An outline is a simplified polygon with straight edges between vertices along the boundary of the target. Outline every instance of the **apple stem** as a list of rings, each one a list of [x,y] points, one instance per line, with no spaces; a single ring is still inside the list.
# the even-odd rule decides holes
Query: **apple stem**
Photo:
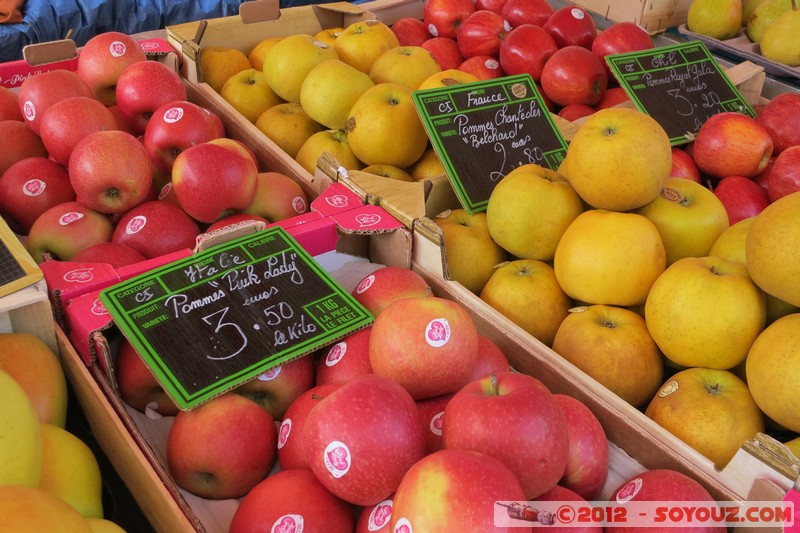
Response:
[[[498,390],[497,379],[497,375],[493,373],[490,377],[493,395],[499,395]]]

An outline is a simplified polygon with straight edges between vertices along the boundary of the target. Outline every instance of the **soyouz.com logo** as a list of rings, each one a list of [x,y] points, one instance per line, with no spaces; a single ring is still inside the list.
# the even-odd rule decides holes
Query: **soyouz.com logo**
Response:
[[[759,501],[742,502],[732,501],[709,502],[705,501],[627,501],[622,503],[615,501],[578,502],[538,501],[518,502],[508,501],[497,501],[494,507],[494,524],[498,527],[573,527],[577,528],[619,526],[664,528],[699,527],[706,526],[776,528],[795,531],[800,525],[797,521],[793,502]]]

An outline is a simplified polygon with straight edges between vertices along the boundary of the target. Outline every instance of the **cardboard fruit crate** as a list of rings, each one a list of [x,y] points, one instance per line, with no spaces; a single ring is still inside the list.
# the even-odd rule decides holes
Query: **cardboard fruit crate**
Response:
[[[567,0],[569,4],[577,5],[613,22],[632,22],[638,25],[650,33],[658,33],[686,22],[689,8],[693,0],[628,0],[623,2],[611,0]]]

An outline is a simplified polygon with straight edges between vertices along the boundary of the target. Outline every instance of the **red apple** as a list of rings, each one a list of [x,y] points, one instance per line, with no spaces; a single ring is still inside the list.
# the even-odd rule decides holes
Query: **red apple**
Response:
[[[471,74],[480,80],[495,79],[505,75],[498,61],[494,56],[482,55],[478,55],[467,58],[459,65],[458,70]]]
[[[65,166],[69,165],[70,156],[76,145],[89,134],[97,131],[118,130],[117,120],[109,109],[97,100],[90,97],[79,96],[66,99],[55,103],[46,110],[42,117],[40,125],[40,134],[43,143],[51,158],[57,162]]]
[[[478,343],[478,354],[476,363],[470,381],[474,381],[480,379],[496,374],[510,370],[510,365],[503,351],[489,338],[479,334]]]
[[[592,114],[596,111],[593,107],[579,103],[573,103],[565,106],[557,113],[559,117],[566,119],[564,120],[574,121]]]
[[[574,491],[560,485],[556,485],[551,489],[531,501],[536,502],[558,502],[558,508],[565,502],[576,502],[583,507],[589,507],[587,500]],[[547,531],[555,533],[602,533],[604,528],[600,525],[587,525],[583,527],[572,524],[566,527],[552,526],[547,527]],[[529,505],[536,507],[534,503]]]
[[[134,249],[148,259],[157,257],[181,250],[194,248],[200,231],[197,223],[175,204],[158,200],[150,200],[141,203],[124,213],[117,223],[111,240],[115,243],[125,245]]]
[[[620,87],[608,87],[599,101],[593,106],[596,111],[599,110],[615,106],[621,103],[630,101],[630,98],[625,90]],[[612,80],[609,77],[609,82]]]
[[[63,69],[57,69],[26,78],[19,88],[19,106],[26,123],[38,136],[39,132],[39,124],[46,109],[56,102],[65,99],[76,96],[92,97],[93,93],[88,85],[74,72]]]
[[[391,527],[391,517],[393,505],[393,499],[389,498],[370,506],[367,506],[362,508],[357,520],[355,529],[355,533],[392,533]]]
[[[119,129],[135,136],[141,135],[141,132],[137,131],[132,125],[128,123],[121,113],[118,105],[111,105],[113,106],[108,106],[108,110],[112,113],[117,123],[118,129]]]
[[[711,116],[700,128],[693,143],[692,155],[700,171],[711,176],[721,178],[733,175],[752,177],[764,170],[773,152],[773,143],[768,131],[753,118],[737,112],[722,112]]]
[[[591,48],[592,52],[599,58],[606,69],[609,80],[613,78],[610,69],[604,60],[606,55],[638,51],[653,48],[654,44],[651,37],[643,28],[632,22],[626,21],[615,22],[598,33],[592,43]]]
[[[4,173],[15,163],[21,160],[31,157],[47,157],[48,154],[40,138],[29,126],[22,122],[14,120],[5,120],[0,123],[0,139],[2,139],[3,148],[0,152],[0,176]]]
[[[170,173],[176,156],[187,148],[222,136],[219,132],[219,127],[213,119],[213,114],[196,104],[186,101],[179,100],[166,103],[155,110],[148,123],[144,133],[143,142],[151,161],[156,168],[166,173]]]
[[[461,55],[466,59],[475,56],[488,56],[497,57],[500,49],[500,44],[511,29],[501,15],[492,11],[480,10],[474,12],[467,17],[457,29],[455,38]]]
[[[543,92],[556,104],[564,106],[574,103],[580,103],[591,106],[599,102],[607,87],[608,79],[604,68],[599,59],[589,49],[574,45],[569,45],[558,50],[548,59],[543,68],[540,80]]]
[[[314,360],[309,356],[303,356],[261,373],[256,378],[245,383],[236,388],[235,391],[262,406],[276,421],[280,421],[293,401],[302,394],[314,386]]]
[[[568,461],[568,430],[564,417],[551,393],[541,382],[529,375],[512,372],[506,372],[471,382],[456,393],[445,409],[443,432],[444,448],[471,450],[486,454],[503,461],[518,478],[527,498],[534,498],[557,484],[564,474]],[[497,427],[504,427],[503,432],[497,433]]]
[[[556,10],[548,19],[543,26],[552,36],[559,48],[570,46],[579,46],[587,49],[591,49],[592,44],[597,35],[597,27],[590,13],[583,8],[572,6],[565,6]]]
[[[427,0],[423,5],[423,20],[427,27],[430,34],[434,37],[442,37],[455,38],[457,29],[466,18],[476,10],[473,0]]]
[[[116,101],[116,86],[123,71],[133,63],[146,61],[146,53],[131,36],[115,31],[109,31],[97,34],[90,38],[82,48],[78,57],[77,73],[86,83],[92,91],[93,96],[107,106],[114,105]]]
[[[444,412],[447,404],[454,395],[453,393],[416,401],[425,437],[425,454],[427,455],[444,448],[442,436],[442,432],[444,421]]]
[[[19,104],[19,98],[17,92],[13,91],[9,88],[0,86],[0,121],[11,120],[24,121]]]
[[[468,383],[477,360],[478,336],[476,327],[471,317],[460,303],[433,296],[400,299],[389,304],[375,319],[370,337],[370,362],[374,372],[400,384],[417,400],[455,392]]]
[[[418,46],[431,37],[425,22],[420,19],[413,17],[403,17],[394,22],[391,26],[391,28],[398,40],[399,46]]]
[[[431,295],[431,289],[426,281],[417,273],[409,269],[393,266],[388,266],[377,269],[361,279],[352,291],[352,296],[372,314],[377,317],[390,303],[400,299],[414,297],[423,297]]]
[[[558,49],[557,45],[548,32],[539,26],[530,24],[523,24],[515,27],[507,34],[500,46],[498,56],[502,70],[508,75],[527,73],[536,81],[540,80],[543,67],[548,60]]]
[[[390,531],[397,533],[418,531],[479,532],[510,531],[531,533],[532,528],[504,528],[495,526],[496,502],[524,502],[526,497],[515,475],[504,463],[490,456],[467,450],[445,449],[426,456],[414,465],[403,479],[394,496]]]
[[[770,200],[766,190],[751,179],[740,176],[727,176],[718,182],[712,190],[724,206],[731,226],[739,221],[756,215],[769,205]]]
[[[309,470],[293,469],[279,472],[260,482],[243,498],[236,508],[228,530],[229,533],[240,533],[260,531],[277,533],[290,532],[340,533],[353,530],[354,524],[353,513],[349,505],[326,490]]]
[[[304,392],[291,403],[285,413],[278,431],[277,452],[278,462],[282,470],[286,470],[298,468],[310,469],[305,448],[305,436],[304,429],[307,416],[313,407],[340,385],[332,383],[313,387]]]
[[[606,481],[609,469],[609,457],[608,442],[604,429],[595,415],[585,404],[573,397],[563,394],[552,395],[565,418],[568,436],[568,458],[565,472],[559,483],[587,500],[592,500],[599,494]]]
[[[329,383],[343,384],[360,375],[373,373],[369,360],[369,341],[372,325],[353,333],[332,345],[323,349],[316,365],[315,381],[316,385],[331,384]]]
[[[424,456],[423,433],[415,402],[401,386],[384,377],[371,374],[357,377],[341,386],[317,403],[307,416],[305,427],[306,451],[311,469],[323,485],[335,495],[355,505],[371,505],[385,499],[395,491],[409,468]]]
[[[448,37],[434,37],[423,42],[420,46],[424,48],[430,52],[439,64],[442,70],[456,69],[462,63],[464,59],[454,38]]]
[[[28,251],[37,263],[41,263],[44,259],[44,254],[48,254],[53,258],[69,262],[79,251],[101,242],[110,242],[113,231],[113,226],[107,216],[91,209],[80,203],[75,201],[62,203],[50,208],[39,216],[31,227],[28,235],[27,246]]]
[[[19,234],[27,235],[36,218],[50,208],[62,203],[75,200],[75,193],[70,183],[67,170],[61,165],[45,157],[29,157],[12,164],[0,177],[0,214],[12,230]]]
[[[115,90],[116,103],[125,123],[137,134],[144,133],[148,121],[155,111],[161,106],[172,101],[179,101],[187,99],[186,89],[180,76],[177,72],[163,63],[156,61],[140,61],[129,65],[120,75]]]
[[[768,186],[769,176],[774,166],[775,157],[774,153],[764,170],[752,178],[751,178],[754,182],[758,184],[763,188],[768,191]]]
[[[800,145],[800,130],[797,126],[800,122],[800,94],[793,92],[785,92],[778,94],[767,102],[758,112],[756,119],[769,133],[774,142],[774,154],[778,154],[791,146]]]
[[[307,195],[301,186],[294,180],[285,174],[279,172],[270,171],[259,173],[256,189],[252,202],[243,212],[258,215],[271,222],[275,222],[294,217],[308,211],[309,204]]]
[[[691,155],[690,155],[684,150],[678,147],[672,147],[672,167],[670,172],[670,176],[675,177],[679,177],[691,180],[701,184],[701,176],[700,171]]]
[[[236,393],[226,393],[188,411],[179,411],[169,431],[166,446],[166,454],[168,471],[178,486],[197,496],[209,499],[221,499],[238,498],[245,495],[266,477],[276,459],[277,451],[277,431],[272,417],[256,403]]]
[[[531,24],[542,27],[556,10],[545,0],[506,0],[500,13],[503,17],[514,28],[526,24]]]
[[[123,337],[118,350],[115,365],[115,374],[121,399],[136,410],[145,413],[149,411],[164,416],[174,416],[178,414],[179,409],[172,399],[164,390],[142,358],[128,340]]]
[[[175,195],[181,207],[193,218],[201,222],[210,223],[234,211],[242,211],[250,205],[256,190],[258,170],[255,160],[240,149],[213,140],[185,148],[175,159],[172,172],[172,179]]]
[[[77,143],[71,154],[69,162],[69,176],[78,201],[97,211],[105,213],[123,213],[145,200],[152,187],[152,166],[142,143],[132,135],[118,130],[109,130],[90,133]]]
[[[111,265],[115,269],[138,263],[147,259],[143,255],[129,246],[112,242],[103,242],[91,246],[77,253],[71,260],[75,262],[96,263],[103,263]]]
[[[476,10],[487,10],[492,11],[497,13],[501,13],[506,0],[476,0],[475,5]]]
[[[776,157],[768,178],[768,193],[770,202],[773,202],[782,197],[800,190],[800,145],[789,146]]]

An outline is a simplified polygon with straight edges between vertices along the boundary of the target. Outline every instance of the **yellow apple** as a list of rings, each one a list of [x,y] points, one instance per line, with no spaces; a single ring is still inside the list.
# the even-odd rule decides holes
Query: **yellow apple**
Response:
[[[721,233],[730,226],[729,219],[724,205],[712,191],[699,183],[682,178],[669,177],[658,195],[651,202],[635,211],[651,220],[658,230],[664,244],[668,266],[683,257],[700,257],[708,255],[712,246]]]
[[[408,172],[398,167],[392,165],[382,164],[374,164],[363,168],[362,171],[373,174],[400,181],[412,182],[415,181]]]
[[[65,429],[49,424],[42,424],[42,467],[39,487],[62,499],[73,507],[85,518],[103,518],[102,487],[102,478],[100,468],[96,458],[90,447],[79,438]]]
[[[264,59],[265,56],[270,47],[277,42],[282,39],[282,36],[271,36],[273,37],[268,37],[262,40],[254,46],[248,54],[248,59],[250,62],[252,67],[259,71],[262,71]]]
[[[599,304],[573,308],[562,322],[555,335],[552,346],[553,350],[631,405],[638,407],[647,403],[662,382],[664,371],[663,357],[649,333],[643,318],[634,311],[620,307]]]
[[[306,114],[301,105],[296,103],[286,102],[272,107],[263,112],[255,122],[255,126],[279,147],[291,157],[295,158],[299,149],[311,135],[323,130],[324,126],[318,123]]]
[[[339,35],[345,29],[342,27],[336,27],[319,30],[314,36],[315,38],[333,47],[336,39]]]
[[[729,370],[744,360],[753,342],[765,326],[766,312],[765,294],[751,280],[744,266],[715,256],[683,258],[670,265],[654,283],[645,303],[645,319],[652,336],[666,357],[676,364],[686,367],[703,367]]]
[[[42,447],[41,424],[34,406],[24,390],[10,374],[0,369],[0,403],[3,407],[0,411],[0,485],[23,485],[33,487],[38,486],[42,463]],[[4,523],[1,510],[0,513],[0,524]]]
[[[408,171],[414,181],[421,181],[427,179],[437,178],[441,176],[446,176],[446,171],[438,155],[433,147],[429,145],[423,153],[423,154],[412,166],[408,168]]]
[[[262,72],[254,68],[250,68],[233,75],[223,84],[220,95],[250,122],[254,124],[262,113],[271,107],[284,102],[271,88]]]
[[[796,456],[794,457],[800,458],[800,437],[796,437],[792,439],[783,444]]]
[[[434,74],[441,71],[441,67],[428,50],[419,46],[397,46],[386,51],[375,60],[369,72],[369,76],[375,84],[388,82],[404,85],[412,90],[417,90],[422,82]]]
[[[269,84],[277,95],[289,102],[300,103],[300,91],[303,81],[312,68],[324,61],[338,58],[338,54],[332,47],[308,34],[296,34],[285,37],[271,46],[265,55],[262,70]]]
[[[230,77],[239,72],[251,68],[250,61],[245,53],[235,48],[222,46],[211,46],[201,48],[199,56],[199,62],[201,73],[201,81],[208,84],[219,94],[224,84]]]
[[[49,532],[68,533],[93,533],[91,526],[79,513],[68,504],[59,498],[40,488],[15,485],[0,485],[0,523],[4,532],[15,533]]]
[[[669,137],[661,126],[651,117],[637,110],[628,108],[607,108],[594,113],[580,126],[570,143],[565,160],[559,171],[564,174],[584,201],[596,208],[617,211],[628,211],[645,205],[653,200],[659,193],[671,171],[672,163],[672,153]]]
[[[507,260],[506,252],[492,240],[487,227],[485,212],[469,213],[463,209],[451,209],[438,214],[433,219],[442,232],[449,278],[460,283],[473,293],[479,294],[493,272],[495,266]]]
[[[747,268],[754,282],[766,292],[795,306],[800,306],[800,256],[797,252],[800,247],[800,190],[787,195],[773,202],[757,215],[748,233],[746,244],[746,254]]]
[[[581,199],[567,180],[555,171],[535,164],[527,164],[517,167],[500,180],[492,191],[486,209],[489,230],[493,239],[511,254],[520,258],[529,258],[549,261],[553,259],[558,242],[567,228],[585,209]]]
[[[448,87],[464,83],[479,81],[477,77],[467,72],[456,69],[445,69],[433,74],[421,82],[418,88],[419,90],[431,88],[435,88]]]
[[[338,59],[331,59],[320,63],[310,70],[302,83],[300,93],[300,103],[305,111],[311,118],[330,129],[344,129],[351,109],[356,100],[368,89],[375,85],[369,76],[352,66]]]
[[[388,164],[403,168],[411,166],[421,157],[428,145],[428,138],[411,96],[412,91],[403,85],[391,83],[379,83],[368,89],[359,97],[351,108],[346,128],[350,145],[355,155],[366,165],[381,163]]]
[[[354,154],[350,146],[347,133],[341,130],[322,130],[310,136],[298,151],[295,159],[303,168],[313,175],[317,166],[317,162],[324,152],[334,156],[341,166],[349,170],[353,169],[360,170],[364,165]]]
[[[792,313],[778,319],[767,327],[756,339],[750,349],[746,359],[746,370],[747,382],[754,399],[762,411],[777,423],[794,432],[800,432],[800,412],[797,407],[797,400],[800,393],[800,334],[800,313]]]
[[[627,307],[644,303],[652,285],[666,268],[666,256],[664,247],[657,229],[650,220],[640,214],[591,209],[577,216],[563,234],[557,245],[554,258],[554,267],[557,278],[565,292],[577,301],[593,304],[603,304]]]
[[[557,330],[567,315],[572,302],[561,288],[556,279],[552,267],[546,263],[535,259],[518,259],[498,265],[480,293],[480,298],[520,327],[546,345],[551,346]]]
[[[399,42],[394,33],[388,25],[375,19],[354,22],[341,31],[334,42],[334,48],[338,54],[339,58],[363,72],[368,74],[375,60],[386,50],[399,46]]]
[[[648,417],[709,459],[720,469],[726,465],[744,443],[764,430],[764,419],[745,382],[728,370],[693,367],[676,372],[661,386],[648,405],[645,412]]]
[[[41,422],[65,427],[68,400],[67,382],[58,356],[42,341],[31,333],[0,333],[0,369],[8,373],[24,390],[33,404]]]
[[[86,521],[91,528],[91,533],[126,533],[122,527],[110,520],[102,518],[87,518]]]

